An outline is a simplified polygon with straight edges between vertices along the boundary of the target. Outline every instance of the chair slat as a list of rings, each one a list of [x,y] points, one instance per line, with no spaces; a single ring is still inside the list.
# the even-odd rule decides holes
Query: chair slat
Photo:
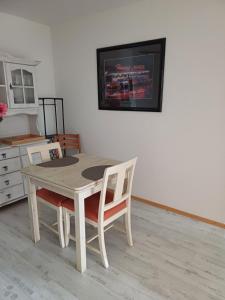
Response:
[[[59,142],[62,149],[66,150],[67,149],[74,149],[79,151],[77,152],[81,152],[80,141],[80,135],[78,134],[59,134],[55,136],[54,139],[55,142]]]
[[[133,178],[135,166],[136,164],[137,158],[135,158],[131,160],[112,167],[107,168],[105,171],[103,181],[103,187],[101,192],[98,217],[99,217],[99,222],[104,222],[104,212],[116,206],[126,200],[130,202]],[[110,204],[105,203],[106,198],[106,194],[109,184],[109,179],[113,174],[114,185],[115,187],[113,191],[114,192],[113,201],[109,203]],[[112,188],[110,185],[110,189],[112,192]],[[124,191],[124,187],[126,188]]]
[[[62,153],[60,145],[58,142],[54,142],[56,143],[51,143],[47,144],[34,146],[30,147],[27,148],[28,157],[31,164],[33,164],[34,163],[32,154],[33,155],[35,153],[40,153],[42,161],[48,161],[51,159],[50,156],[50,151],[53,150],[57,150],[60,159],[62,157]]]

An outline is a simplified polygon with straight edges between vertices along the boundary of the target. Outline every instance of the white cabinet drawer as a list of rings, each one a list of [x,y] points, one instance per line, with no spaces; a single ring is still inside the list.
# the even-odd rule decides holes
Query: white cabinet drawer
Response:
[[[17,147],[11,147],[13,148],[1,149],[0,152],[0,161],[3,160],[11,158],[18,157],[19,155],[19,148]]]
[[[34,146],[42,145],[47,144],[47,141],[42,141],[44,142],[38,142],[30,144],[25,144],[27,145],[20,146],[20,155],[27,155],[27,148]]]
[[[21,197],[24,196],[24,189],[23,184],[20,184],[3,190],[0,190],[0,205],[4,203]]]
[[[20,170],[21,169],[21,165],[20,158],[18,157],[16,158],[9,159],[2,161],[0,161],[0,175],[6,174],[9,173]]]
[[[10,173],[5,175],[1,175],[0,178],[0,189],[2,189],[19,184],[23,182],[22,176],[20,172],[13,172],[15,173]]]

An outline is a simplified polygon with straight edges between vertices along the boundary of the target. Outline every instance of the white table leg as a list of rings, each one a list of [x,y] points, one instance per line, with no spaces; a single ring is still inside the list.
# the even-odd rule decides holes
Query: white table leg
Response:
[[[83,272],[86,270],[86,247],[85,226],[85,219],[84,202],[84,198],[83,196],[79,194],[75,194],[74,200],[75,204],[75,223],[76,243],[76,267],[78,271]]]
[[[32,238],[35,243],[39,241],[40,239],[39,223],[38,214],[37,202],[36,195],[36,190],[35,185],[31,182],[29,178],[27,176],[28,188],[28,202],[29,210],[30,222],[31,226]]]

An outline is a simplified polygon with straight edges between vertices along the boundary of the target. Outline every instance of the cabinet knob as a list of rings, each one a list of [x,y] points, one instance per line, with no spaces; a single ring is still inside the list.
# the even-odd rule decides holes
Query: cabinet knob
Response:
[[[5,182],[5,185],[9,185],[10,181],[8,180],[3,181]]]
[[[9,86],[11,90],[13,89],[12,84],[11,82]]]
[[[9,200],[11,198],[11,194],[10,193],[6,195]]]
[[[8,166],[3,166],[3,169],[6,171],[8,171]]]

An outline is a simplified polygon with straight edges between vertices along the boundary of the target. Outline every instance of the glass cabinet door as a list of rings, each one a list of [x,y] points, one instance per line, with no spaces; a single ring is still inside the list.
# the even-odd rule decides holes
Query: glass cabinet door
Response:
[[[0,61],[0,86],[6,85],[5,84],[5,79],[4,68],[3,63],[4,62]]]
[[[23,104],[24,102],[24,98],[23,85],[21,69],[16,69],[11,71],[12,82],[10,86],[10,90],[11,88],[13,92],[13,97],[15,105],[16,104]]]
[[[4,66],[2,61],[0,61],[0,103],[6,103],[7,105],[7,97],[6,84],[5,77]]]
[[[28,104],[34,104],[35,102],[34,86],[33,79],[33,73],[28,71],[24,69],[22,71],[23,83],[24,85],[25,101]]]
[[[33,68],[29,66],[15,65],[14,66],[13,64],[9,66],[9,76],[11,80],[10,86],[12,106],[20,108],[25,107],[36,106],[36,100],[34,82],[34,73]]]

